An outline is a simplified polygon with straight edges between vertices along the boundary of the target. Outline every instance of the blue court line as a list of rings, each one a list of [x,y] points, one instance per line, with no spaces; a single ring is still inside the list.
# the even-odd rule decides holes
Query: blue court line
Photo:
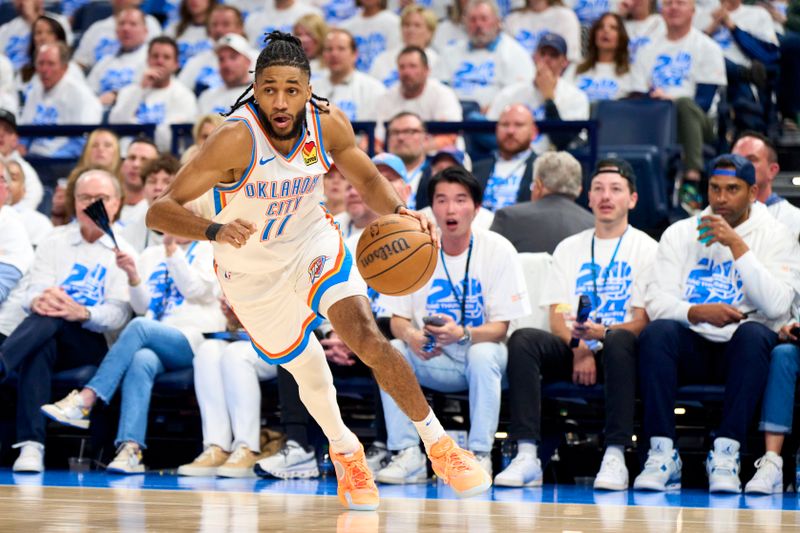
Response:
[[[28,474],[14,473],[7,469],[0,469],[0,485],[37,485],[55,487],[126,488],[136,489],[242,492],[336,496],[336,479],[332,477],[304,480],[278,480],[254,478],[244,479],[229,479],[206,477],[183,477],[168,473],[154,471],[143,475],[124,476],[107,474],[103,472],[72,473],[67,471],[50,470],[42,474]],[[546,485],[540,488],[507,488],[495,487],[489,492],[474,499],[485,501],[541,503],[644,506],[726,509],[758,509],[796,511],[800,510],[800,500],[794,492],[767,496],[709,494],[706,490],[686,489],[679,492],[663,493],[633,491],[619,492],[607,492],[593,491],[591,487],[571,485]],[[457,499],[453,491],[441,482],[429,482],[425,484],[399,485],[378,485],[383,498],[415,499]]]

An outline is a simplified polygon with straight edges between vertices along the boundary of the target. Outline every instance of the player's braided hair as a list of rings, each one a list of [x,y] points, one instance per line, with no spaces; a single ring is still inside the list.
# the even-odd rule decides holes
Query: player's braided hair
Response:
[[[311,72],[310,64],[298,38],[290,34],[276,30],[266,34],[264,40],[265,46],[261,51],[257,59],[255,68],[254,75],[271,66],[289,66],[298,68],[306,73],[310,78]],[[249,103],[255,103],[254,83],[251,83],[239,97],[227,113],[222,113],[223,116],[229,116],[237,109]],[[311,104],[322,112],[328,111],[319,106],[317,102],[329,103],[328,99],[312,94]]]

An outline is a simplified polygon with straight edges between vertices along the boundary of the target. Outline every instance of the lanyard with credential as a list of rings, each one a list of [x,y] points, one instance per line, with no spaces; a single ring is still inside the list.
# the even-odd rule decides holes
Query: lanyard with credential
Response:
[[[620,237],[617,243],[611,258],[603,276],[603,283],[602,287],[605,287],[612,265],[613,265],[623,239],[628,229],[629,225]],[[599,272],[595,271],[592,278],[595,299],[599,307],[600,299],[597,283],[598,273]],[[593,266],[596,265],[595,258],[595,234],[593,234],[591,244],[591,262]],[[595,309],[595,321],[597,321],[597,313],[600,309]]]
[[[461,301],[461,320],[460,324],[463,328],[465,324],[465,317],[466,303],[469,284],[469,280],[468,276],[474,237],[471,237],[470,240],[466,262],[463,284],[463,289]],[[458,302],[458,297],[455,285],[453,283],[448,271],[444,256],[443,250],[440,246],[440,256],[444,270],[451,288],[454,297]]]

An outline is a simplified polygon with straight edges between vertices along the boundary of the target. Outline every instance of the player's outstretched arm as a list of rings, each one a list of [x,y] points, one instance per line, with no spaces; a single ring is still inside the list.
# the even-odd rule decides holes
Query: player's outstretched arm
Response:
[[[147,228],[194,240],[207,240],[206,232],[213,221],[196,215],[183,205],[201,196],[218,183],[233,182],[248,165],[253,141],[249,132],[244,125],[237,123],[224,123],[210,136],[195,156],[179,170],[174,180],[164,193],[149,208],[146,219]],[[252,222],[238,220],[224,225],[216,234],[215,240],[228,243],[239,248],[256,229]]]
[[[436,235],[432,222],[419,212],[408,210],[387,179],[382,176],[365,152],[358,148],[350,120],[337,108],[331,105],[330,112],[321,115],[325,147],[331,152],[336,166],[340,171],[358,191],[366,204],[379,215],[394,213],[406,214],[420,220],[422,228],[432,236]]]

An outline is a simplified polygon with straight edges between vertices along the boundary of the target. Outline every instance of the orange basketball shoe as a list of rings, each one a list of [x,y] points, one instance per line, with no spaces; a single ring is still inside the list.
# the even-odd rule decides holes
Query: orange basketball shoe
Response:
[[[363,447],[359,444],[359,448],[355,453],[344,455],[330,451],[330,457],[336,473],[338,484],[337,494],[341,503],[346,507],[353,510],[371,511],[376,510],[379,504],[379,495],[378,490],[374,482],[373,475],[367,463]]]
[[[478,461],[472,453],[461,448],[446,434],[431,447],[428,454],[434,471],[438,477],[451,486],[459,497],[472,497],[489,489],[492,483],[490,475],[481,467]]]

